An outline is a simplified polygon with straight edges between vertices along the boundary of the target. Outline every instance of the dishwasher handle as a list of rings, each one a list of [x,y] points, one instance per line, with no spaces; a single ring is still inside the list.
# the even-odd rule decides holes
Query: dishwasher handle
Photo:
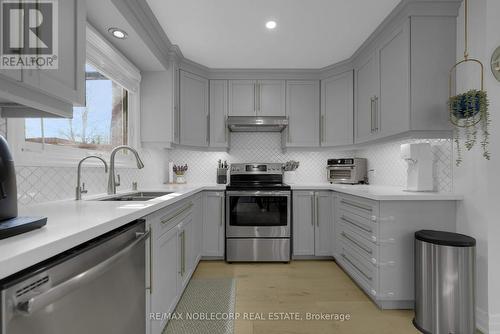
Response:
[[[16,306],[16,311],[21,314],[27,316],[51,304],[82,285],[93,280],[94,279],[107,271],[111,265],[128,255],[135,247],[147,240],[150,236],[150,231],[144,232],[136,232],[136,239],[135,239],[113,255],[95,266],[53,287],[46,291],[23,302],[19,302]]]

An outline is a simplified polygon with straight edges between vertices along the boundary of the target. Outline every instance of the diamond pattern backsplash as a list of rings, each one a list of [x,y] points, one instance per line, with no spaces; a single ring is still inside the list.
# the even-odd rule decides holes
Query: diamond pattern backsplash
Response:
[[[229,152],[211,152],[177,149],[169,151],[159,150],[142,150],[140,154],[147,166],[142,170],[131,168],[118,168],[116,172],[121,175],[122,186],[118,189],[130,189],[132,181],[137,181],[140,187],[154,186],[166,182],[166,161],[172,161],[177,164],[187,163],[190,167],[186,175],[188,183],[215,183],[217,159],[226,160],[230,163],[241,162],[285,162],[289,160],[299,160],[300,167],[287,182],[294,183],[313,183],[326,182],[326,162],[328,158],[357,156],[368,158],[370,184],[404,186],[406,178],[406,164],[399,156],[401,143],[418,142],[431,142],[435,158],[434,173],[436,190],[444,192],[453,191],[453,159],[452,140],[445,139],[404,140],[371,145],[355,151],[326,150],[290,151],[284,153],[281,148],[281,136],[276,133],[232,133],[231,138],[231,148]],[[20,205],[26,205],[57,200],[74,198],[76,183],[76,167],[18,166],[16,170]],[[85,196],[106,192],[107,176],[101,167],[84,167],[82,177],[89,192]],[[0,117],[0,134],[6,136],[6,120]]]
[[[17,166],[16,169],[18,193],[19,205],[27,205],[51,201],[75,198],[76,184],[76,176],[77,172],[76,167]],[[164,153],[156,151],[142,150],[140,153],[145,165],[144,169],[139,170],[135,168],[117,168],[115,173],[120,174],[121,180],[121,186],[116,189],[120,190],[126,190],[131,189],[132,182],[138,182],[138,188],[158,185],[164,182],[165,168]],[[84,200],[89,195],[101,194],[107,192],[107,186],[108,174],[105,173],[103,167],[82,167],[82,181],[89,193],[83,195]]]
[[[434,157],[434,184],[435,190],[442,192],[449,192],[453,191],[453,177],[452,173],[453,169],[453,144],[451,139],[412,139],[372,145],[357,151],[357,155],[368,159],[368,174],[371,184],[382,185],[405,186],[407,165],[405,161],[400,158],[400,145],[406,143],[416,143],[427,142],[431,144]]]
[[[400,157],[400,147],[401,143],[418,142],[430,142],[435,156],[435,180],[436,190],[446,192],[452,191],[452,141],[448,139],[416,140],[407,140],[373,145],[354,151],[325,150],[319,151],[291,151],[283,153],[281,147],[281,138],[279,134],[273,133],[232,133],[231,138],[231,148],[229,152],[204,152],[179,149],[169,151],[167,158],[177,164],[189,164],[189,170],[186,175],[187,181],[191,183],[198,183],[215,182],[216,175],[217,159],[226,160],[230,163],[241,162],[284,162],[288,160],[296,160],[300,161],[300,166],[289,182],[298,183],[311,183],[326,182],[326,163],[328,158],[348,157],[352,156],[368,158],[368,168],[375,170],[369,174],[371,184],[382,185],[404,186],[406,181],[406,164]]]

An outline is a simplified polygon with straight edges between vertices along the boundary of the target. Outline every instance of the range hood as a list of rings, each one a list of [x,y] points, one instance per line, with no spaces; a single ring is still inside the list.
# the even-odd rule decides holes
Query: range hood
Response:
[[[227,119],[227,125],[230,131],[235,132],[280,132],[284,130],[288,125],[288,120],[286,116],[229,116]]]

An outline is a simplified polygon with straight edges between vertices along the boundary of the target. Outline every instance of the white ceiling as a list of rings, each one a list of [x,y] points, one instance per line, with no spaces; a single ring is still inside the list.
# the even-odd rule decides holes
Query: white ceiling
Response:
[[[212,68],[321,68],[348,58],[369,36],[398,3],[401,0],[169,0],[146,0],[171,41],[179,46],[185,57],[189,59]],[[265,22],[273,18],[278,24],[276,30],[268,31],[265,27]]]

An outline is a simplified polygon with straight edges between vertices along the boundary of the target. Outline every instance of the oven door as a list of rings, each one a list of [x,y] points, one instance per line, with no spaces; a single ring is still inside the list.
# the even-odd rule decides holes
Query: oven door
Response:
[[[291,207],[291,191],[226,191],[226,236],[230,238],[240,237],[241,238],[271,238],[290,237]]]
[[[353,183],[353,180],[354,166],[343,166],[339,167],[335,166],[328,166],[327,169],[327,177],[329,182],[338,183]]]

